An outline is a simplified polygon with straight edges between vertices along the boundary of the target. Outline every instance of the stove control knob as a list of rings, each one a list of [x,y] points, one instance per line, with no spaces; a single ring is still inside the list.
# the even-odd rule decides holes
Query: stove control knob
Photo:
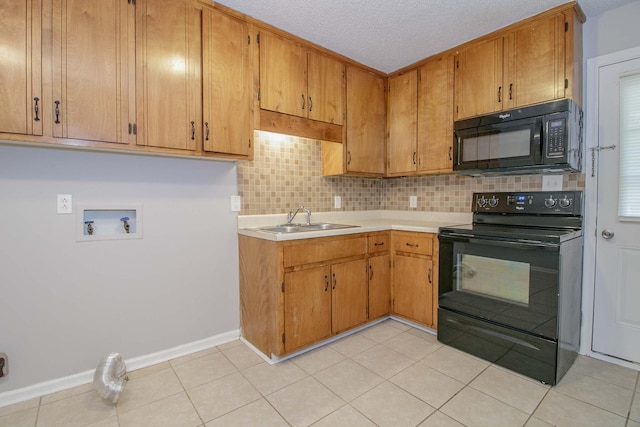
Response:
[[[480,207],[484,207],[487,203],[487,199],[483,196],[479,196],[477,200],[477,205]]]
[[[565,208],[571,206],[572,200],[566,196],[562,199],[560,199],[558,203],[559,203],[560,207]]]
[[[490,207],[496,207],[500,201],[494,196],[488,200],[488,203]]]
[[[556,206],[556,199],[554,199],[550,196],[549,198],[545,199],[545,206],[548,208],[552,208]]]

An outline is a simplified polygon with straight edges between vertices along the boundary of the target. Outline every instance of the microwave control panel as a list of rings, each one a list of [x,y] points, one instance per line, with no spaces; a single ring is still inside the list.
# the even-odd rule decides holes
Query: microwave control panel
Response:
[[[547,125],[546,134],[547,138],[546,147],[546,152],[545,154],[547,158],[553,158],[564,157],[565,153],[565,145],[567,137],[566,132],[567,134],[566,119],[564,118],[558,118],[547,121]]]

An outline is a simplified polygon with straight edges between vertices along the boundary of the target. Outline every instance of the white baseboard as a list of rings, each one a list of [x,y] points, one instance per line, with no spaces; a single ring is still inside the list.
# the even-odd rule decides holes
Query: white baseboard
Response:
[[[185,344],[150,354],[136,357],[125,360],[127,371],[132,371],[163,362],[220,345],[236,340],[240,337],[240,330],[233,330],[215,336]],[[92,382],[95,369],[86,371],[56,379],[43,382],[22,388],[0,393],[0,407],[8,406],[17,403],[64,390]]]

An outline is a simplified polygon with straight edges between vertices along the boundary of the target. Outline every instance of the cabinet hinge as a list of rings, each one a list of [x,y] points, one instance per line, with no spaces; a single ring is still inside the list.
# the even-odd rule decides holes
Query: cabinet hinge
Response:
[[[565,32],[568,32],[569,28],[569,23],[567,22],[565,22],[564,28]]]
[[[565,79],[565,89],[568,89],[569,87],[569,80],[567,79]]]
[[[281,291],[284,292],[284,286],[285,286],[283,281],[281,284]]]
[[[256,40],[257,44],[260,44],[260,34],[259,32],[256,36]]]
[[[456,69],[460,68],[459,67],[459,60],[456,60]]]
[[[250,44],[250,34],[249,36],[248,34],[247,39],[248,44]]]
[[[285,341],[285,333],[282,333],[282,342],[284,345]]]

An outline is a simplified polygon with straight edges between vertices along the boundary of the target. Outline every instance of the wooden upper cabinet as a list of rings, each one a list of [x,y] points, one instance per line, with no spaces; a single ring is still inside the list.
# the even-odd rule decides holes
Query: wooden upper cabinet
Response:
[[[135,27],[135,7],[120,0],[54,0],[52,9],[53,29],[53,105],[48,107],[54,111],[53,124],[53,136],[58,137],[126,144],[136,138],[128,128],[135,120],[134,44],[133,31]]]
[[[453,160],[453,58],[451,55],[428,61],[418,69],[419,82],[418,97],[418,173],[444,173],[452,171]]]
[[[263,109],[339,125],[343,124],[344,102],[344,64],[332,58],[313,52],[291,40],[263,31],[260,35],[260,107]]]
[[[576,35],[575,25],[581,25],[581,20],[574,8],[560,13],[556,13],[532,20],[521,26],[498,37],[471,45],[456,55],[455,82],[455,118],[459,119],[570,97],[580,103],[581,65],[575,61],[576,54],[581,48],[581,37]]]
[[[246,156],[250,155],[252,125],[251,114],[251,79],[249,61],[249,32],[247,23],[208,8],[203,11],[203,118],[202,122],[203,148],[206,151]]]
[[[565,22],[564,15],[560,14],[544,19],[538,20],[527,26],[510,34],[505,37],[505,100],[505,108],[511,108],[528,105],[565,97],[565,41],[564,32]]]
[[[42,7],[40,0],[0,0],[0,73],[3,82],[0,86],[0,95],[2,99],[0,106],[0,132],[31,135],[42,135],[42,117],[43,103],[41,63],[42,59],[42,27],[41,23]]]
[[[417,101],[418,91],[417,69],[403,74],[389,77],[388,118],[388,147],[387,156],[388,162],[387,175],[399,175],[416,171],[417,164],[417,125],[418,105]]]
[[[347,66],[347,86],[346,91],[347,95],[346,146],[346,172],[379,175],[384,174],[385,120],[386,113],[384,83],[384,79],[376,75],[354,67]]]
[[[456,106],[455,117],[459,119],[502,110],[503,93],[502,82],[503,39],[501,37],[483,42],[468,48],[456,55],[455,82],[455,102]]]
[[[194,151],[201,146],[203,125],[202,120],[202,51],[201,40],[202,6],[187,0],[137,0],[136,44],[137,140],[137,145]]]

